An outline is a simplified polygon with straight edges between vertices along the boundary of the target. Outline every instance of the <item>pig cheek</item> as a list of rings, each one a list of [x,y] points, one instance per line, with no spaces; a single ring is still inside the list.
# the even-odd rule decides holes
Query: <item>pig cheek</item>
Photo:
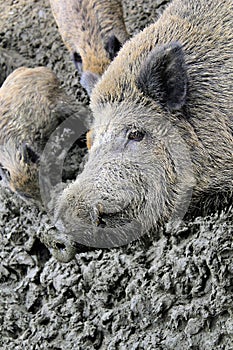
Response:
[[[113,135],[109,134],[95,134],[95,138],[93,141],[93,133],[89,132],[87,136],[87,144],[88,146],[90,159],[98,162],[98,164],[107,162],[106,163],[119,159],[121,162],[122,160],[126,154],[125,150],[124,143],[125,140],[122,138],[118,138]]]

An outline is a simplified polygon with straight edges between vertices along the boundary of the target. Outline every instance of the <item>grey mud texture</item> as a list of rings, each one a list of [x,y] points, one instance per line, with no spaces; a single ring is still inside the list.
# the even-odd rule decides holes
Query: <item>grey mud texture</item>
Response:
[[[167,227],[145,239],[132,243],[126,247],[108,250],[94,250],[76,255],[74,260],[66,264],[57,262],[40,240],[47,229],[49,222],[47,215],[26,204],[15,195],[0,187],[0,350],[90,350],[95,349],[108,350],[178,350],[182,349],[209,350],[233,350],[233,262],[232,229],[233,215],[231,209],[205,217],[193,218],[177,227]],[[77,104],[88,104],[88,98],[79,84],[79,80],[67,51],[62,43],[50,10],[47,0],[22,0],[6,1],[0,0],[0,7],[0,84],[14,68],[23,65],[31,66],[46,65],[53,69],[60,79],[66,91],[76,97]],[[136,1],[126,0],[124,6],[129,32],[134,33],[155,19],[162,10],[167,1],[141,0]],[[67,164],[67,168],[74,166],[72,158]]]

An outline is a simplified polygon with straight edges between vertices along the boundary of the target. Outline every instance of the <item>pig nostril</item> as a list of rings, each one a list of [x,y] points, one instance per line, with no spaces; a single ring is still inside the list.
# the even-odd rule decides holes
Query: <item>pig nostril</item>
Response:
[[[66,249],[66,245],[62,243],[56,243],[56,246],[58,250],[62,251]]]
[[[106,226],[106,222],[100,217],[99,216],[98,222],[96,222],[97,227],[105,228],[104,227]]]

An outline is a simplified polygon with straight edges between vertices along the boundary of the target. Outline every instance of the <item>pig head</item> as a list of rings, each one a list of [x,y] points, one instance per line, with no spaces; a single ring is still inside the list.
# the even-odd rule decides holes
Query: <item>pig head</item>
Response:
[[[129,242],[161,224],[172,219],[183,216],[188,207],[195,181],[194,179],[192,161],[190,157],[189,147],[182,137],[188,133],[188,129],[179,127],[180,110],[185,106],[188,85],[187,75],[183,52],[179,43],[172,43],[155,49],[141,63],[135,76],[134,86],[126,86],[123,93],[128,96],[118,101],[111,100],[106,102],[93,93],[92,106],[94,113],[94,122],[91,131],[88,135],[89,153],[88,160],[82,173],[77,177],[76,181],[67,187],[58,199],[55,211],[55,224],[58,229],[71,235],[72,239],[82,244],[97,247],[107,247],[120,246]],[[143,94],[150,98],[144,98]]]

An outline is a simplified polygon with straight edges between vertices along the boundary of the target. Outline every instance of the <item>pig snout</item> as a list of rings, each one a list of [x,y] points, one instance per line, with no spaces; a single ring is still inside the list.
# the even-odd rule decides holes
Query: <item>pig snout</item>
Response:
[[[124,245],[136,238],[133,236],[140,231],[140,225],[130,217],[129,210],[131,199],[129,195],[123,197],[121,193],[118,193],[118,198],[104,194],[101,195],[101,189],[96,190],[94,187],[85,189],[85,191],[79,183],[79,188],[72,188],[72,191],[68,188],[60,197],[55,216],[55,225],[58,230],[67,234],[77,243],[92,247],[106,248]]]
[[[109,228],[123,225],[129,222],[129,218],[126,213],[127,207],[123,202],[114,203],[109,199],[104,201],[100,199],[91,201],[88,197],[85,199],[80,196],[73,201],[77,204],[74,206],[67,203],[62,202],[57,210],[56,219],[57,224],[62,231],[67,231],[67,228],[73,230],[73,226],[77,225],[89,228],[101,227],[102,228]],[[72,220],[68,219],[72,217]]]

